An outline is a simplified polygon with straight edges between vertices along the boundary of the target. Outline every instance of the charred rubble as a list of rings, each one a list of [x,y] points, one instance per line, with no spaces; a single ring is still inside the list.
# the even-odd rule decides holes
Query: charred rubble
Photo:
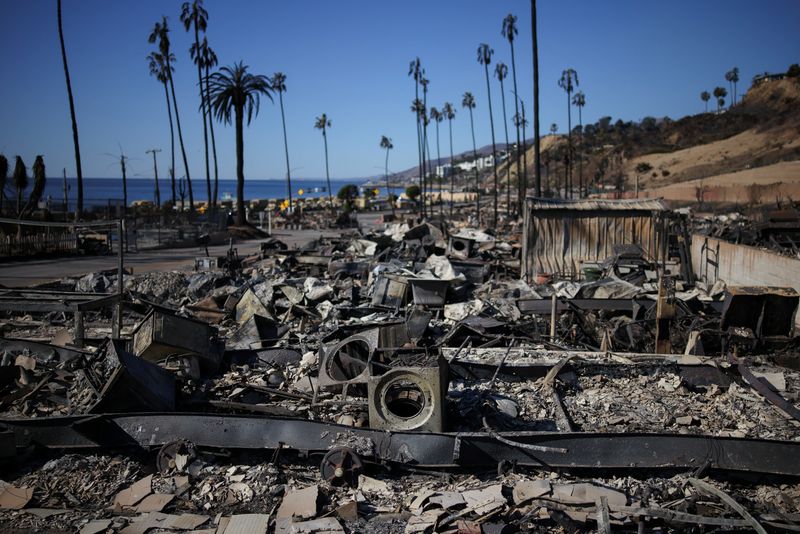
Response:
[[[511,225],[484,231],[466,225],[407,221],[366,233],[353,229],[291,249],[276,238],[264,241],[258,256],[199,259],[194,270],[123,275],[121,290],[117,271],[90,274],[31,289],[1,289],[0,452],[4,482],[0,488],[0,521],[23,531],[146,532],[488,532],[724,529],[795,530],[800,519],[799,348],[793,333],[799,294],[788,288],[705,286],[686,268],[666,270],[635,243],[618,243],[609,257],[584,269],[581,276],[525,276],[521,270],[522,228]]]

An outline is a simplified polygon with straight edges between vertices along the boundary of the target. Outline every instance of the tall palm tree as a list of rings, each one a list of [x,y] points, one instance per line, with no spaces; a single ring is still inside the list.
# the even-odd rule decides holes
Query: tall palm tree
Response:
[[[389,179],[388,166],[389,151],[393,148],[392,139],[386,136],[381,136],[380,147],[381,148],[386,150],[385,161],[385,176],[387,195],[392,212],[393,216],[395,213],[395,208],[392,196]]]
[[[417,98],[412,102],[411,111],[416,114],[418,125],[418,138],[420,154],[420,167],[418,181],[419,182],[420,194],[423,194],[423,188],[424,184],[423,180],[424,172],[424,140],[422,136],[422,123],[425,119],[426,111],[422,100]],[[421,205],[419,208],[419,215],[422,216],[423,214]]]
[[[27,169],[23,161],[19,155],[16,155],[15,166],[13,173],[13,184],[16,190],[17,196],[17,213],[21,215],[21,205],[23,193],[28,186],[28,180]]]
[[[440,146],[439,125],[444,119],[443,113],[438,110],[434,107],[431,107],[430,112],[430,118],[435,122],[436,126],[436,140],[437,156],[436,169],[441,165]],[[441,181],[439,188],[440,210],[440,218],[442,215],[442,208]]]
[[[78,130],[70,76],[68,66],[63,33],[62,18],[61,0],[57,0],[57,19],[59,36],[62,59],[67,89],[72,129],[76,165],[77,181],[77,197],[76,220],[80,219],[83,209],[83,180],[79,141]]]
[[[477,59],[478,63],[484,66],[487,91],[488,108],[490,116],[490,125],[492,144],[492,153],[494,180],[494,195],[493,218],[493,223],[496,228],[498,221],[498,183],[496,147],[493,119],[491,96],[489,77],[489,67],[494,50],[490,48],[488,44],[482,43],[477,47]]]
[[[43,156],[37,155],[32,168],[34,183],[27,202],[19,217],[22,218],[23,214],[36,207],[44,192],[46,184],[45,166],[43,160]]]
[[[422,213],[423,217],[427,217],[426,191],[429,189],[428,179],[430,174],[430,152],[428,146],[427,127],[429,123],[429,119],[427,113],[427,98],[428,86],[430,82],[424,75],[420,81],[420,85],[423,89],[422,110],[421,122],[422,126],[422,139],[423,159],[421,191],[422,199]]]
[[[509,137],[508,135],[506,107],[504,94],[504,80],[507,76],[508,72],[507,66],[502,62],[497,62],[495,70],[495,77],[499,80],[503,113],[503,123],[505,135],[506,151],[507,155],[510,151]],[[506,190],[507,214],[510,218],[511,206],[510,196],[511,184],[510,174],[507,170],[506,174],[507,184]]]
[[[208,133],[202,75],[202,59],[200,45],[200,32],[206,32],[208,21],[208,13],[203,6],[203,0],[192,0],[192,2],[184,2],[182,5],[180,19],[188,33],[193,27],[194,41],[190,47],[190,56],[197,68],[198,84],[201,114],[203,123],[205,166],[207,187],[207,198],[209,207],[213,204],[211,184],[208,139]]]
[[[212,209],[216,209],[218,197],[218,191],[219,181],[217,153],[215,139],[214,124],[208,102],[210,101],[209,90],[209,83],[210,69],[214,67],[218,64],[218,59],[215,53],[208,44],[207,38],[205,36],[200,46],[200,53],[201,63],[205,71],[205,75],[203,79],[206,96],[206,111],[208,115],[208,125],[210,134],[213,159],[214,173],[214,184],[212,202]]]
[[[717,101],[717,111],[720,111],[724,104],[724,98],[728,95],[727,91],[724,87],[718,86],[713,91],[713,95]]]
[[[541,177],[539,115],[539,73],[538,50],[538,37],[536,0],[531,0],[531,11],[533,71],[534,115],[534,152],[535,174],[535,193],[537,197],[541,197]]]
[[[517,95],[517,85],[515,59],[514,39],[518,33],[517,24],[517,17],[509,13],[504,19],[502,25],[501,35],[507,39],[510,45],[512,62],[512,76],[514,92]],[[517,172],[518,182],[518,195],[519,213],[521,213],[522,207],[524,200],[524,191],[527,186],[526,181],[527,181],[526,170],[520,171],[520,133],[518,128],[516,131],[516,144],[517,148],[516,153]],[[515,114],[519,114],[517,99],[515,97]]]
[[[417,132],[418,155],[419,163],[419,184],[422,193],[422,183],[424,171],[423,164],[423,143],[422,134],[421,115],[419,110],[422,106],[419,96],[419,86],[421,81],[424,77],[425,71],[418,56],[410,62],[408,75],[413,77],[415,84],[415,97],[412,106],[412,112],[415,113]],[[418,107],[417,105],[418,100],[420,102]]]
[[[708,101],[710,100],[711,96],[709,92],[707,91],[702,91],[700,95],[701,100],[704,102],[705,106],[705,112],[709,111],[708,110]]]
[[[571,128],[571,94],[579,84],[577,74],[574,69],[569,68],[564,70],[561,77],[558,81],[558,86],[564,90],[567,94],[568,116],[568,142],[567,165],[567,172],[569,193],[569,197],[572,198],[572,153]]]
[[[738,67],[734,67],[734,68],[726,73],[725,78],[729,83],[731,91],[732,100],[730,105],[735,105],[737,102],[737,98],[736,85],[739,80],[739,71]]]
[[[473,109],[475,109],[476,105],[474,97],[470,91],[464,93],[462,100],[462,107],[469,109],[473,149],[473,160],[475,167],[476,203],[477,219],[479,225],[480,223],[480,185],[478,169],[477,165],[478,161],[477,151],[475,139],[474,126]]]
[[[0,154],[0,217],[3,213],[3,205],[5,197],[5,188],[8,176],[9,164],[7,159],[4,155]]]
[[[175,207],[177,202],[175,176],[174,170],[175,162],[175,150],[174,129],[168,87],[168,80],[167,69],[174,69],[170,66],[175,60],[174,54],[171,54],[168,62],[159,52],[153,52],[146,57],[148,58],[150,74],[163,84],[164,89],[169,121],[171,145],[171,167],[170,167],[172,206]]]
[[[455,117],[456,113],[454,106],[450,102],[446,102],[442,109],[443,116],[448,120],[449,134],[450,158],[450,174],[451,178],[450,191],[450,216],[452,219],[453,211],[453,201],[455,177],[455,170],[453,164],[454,157],[453,156],[452,127],[452,121]]]
[[[332,125],[331,121],[327,117],[327,116],[324,112],[321,116],[316,118],[314,127],[321,130],[324,141],[326,176],[327,186],[330,206],[333,206],[332,195],[329,172],[328,155],[327,136],[326,132]]]
[[[244,149],[243,128],[245,115],[249,125],[255,113],[256,117],[260,107],[260,96],[265,95],[272,101],[270,80],[265,76],[252,74],[247,71],[248,67],[241,62],[229,67],[223,67],[209,77],[209,102],[210,108],[217,119],[227,124],[234,122],[236,135],[237,179],[237,225],[243,225],[247,223],[244,205]]]
[[[583,135],[582,122],[582,109],[585,105],[585,96],[583,91],[579,91],[572,97],[572,104],[578,108],[580,131],[578,145],[579,143],[579,149],[582,150],[582,139]],[[579,169],[579,197],[583,195],[584,185],[582,170],[583,153],[581,152],[578,157]]]
[[[164,59],[166,67],[165,69],[171,92],[173,106],[178,133],[179,143],[181,150],[189,199],[189,210],[192,214],[194,210],[193,193],[189,168],[184,144],[182,136],[182,131],[172,73],[174,69],[170,66],[174,60],[174,56],[170,55],[170,49],[169,30],[166,16],[163,16],[161,22],[155,23],[154,27],[148,38],[148,42],[152,44],[158,42],[159,51]]]
[[[270,80],[271,85],[273,90],[277,92],[279,96],[285,149],[285,155],[287,171],[287,185],[289,208],[289,213],[293,213],[292,189],[290,171],[290,164],[288,148],[288,142],[285,119],[284,108],[282,96],[286,89],[286,75],[281,72],[276,72]]]

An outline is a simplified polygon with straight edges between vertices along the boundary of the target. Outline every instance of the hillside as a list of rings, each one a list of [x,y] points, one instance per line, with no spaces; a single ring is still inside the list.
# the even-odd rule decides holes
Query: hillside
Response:
[[[647,164],[652,170],[639,173],[640,191],[649,195],[661,194],[668,198],[679,190],[682,200],[701,183],[710,187],[745,187],[751,183],[763,185],[777,183],[800,185],[800,165],[787,165],[783,163],[800,160],[800,78],[790,78],[765,83],[751,88],[737,105],[720,113],[701,113],[676,120],[647,117],[638,123],[626,122],[605,117],[596,123],[584,126],[582,140],[579,131],[572,133],[576,154],[583,154],[583,175],[588,187],[595,192],[612,187],[624,191],[633,191],[638,165]],[[567,151],[566,135],[542,137],[542,171],[544,191],[564,183],[565,167],[563,161]],[[529,183],[533,184],[533,147],[529,146],[527,156]],[[579,181],[579,165],[576,158],[573,173],[573,183],[576,188]],[[504,164],[499,169],[502,179],[507,177],[508,165]],[[796,190],[792,187],[781,192],[788,195]],[[736,198],[742,199],[745,195],[737,193]],[[685,182],[687,187],[675,187]]]

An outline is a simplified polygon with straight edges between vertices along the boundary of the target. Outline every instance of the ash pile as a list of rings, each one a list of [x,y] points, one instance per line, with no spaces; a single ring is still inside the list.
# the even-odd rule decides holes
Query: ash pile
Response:
[[[607,257],[584,259],[572,273],[531,271],[527,230],[515,224],[481,230],[463,223],[411,222],[386,224],[367,233],[352,229],[291,249],[275,238],[264,241],[257,256],[199,260],[194,270],[125,275],[121,293],[116,272],[93,273],[32,289],[0,291],[3,313],[0,376],[1,523],[26,531],[132,532],[384,532],[673,531],[700,528],[770,531],[796,530],[800,515],[800,434],[798,342],[793,332],[799,295],[789,288],[745,288],[703,284],[687,265],[685,220],[670,220],[662,258],[655,258],[638,242],[614,242]]]

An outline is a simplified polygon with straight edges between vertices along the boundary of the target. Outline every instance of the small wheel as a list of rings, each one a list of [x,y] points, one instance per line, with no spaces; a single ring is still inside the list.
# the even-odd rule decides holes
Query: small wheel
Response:
[[[320,468],[321,476],[333,486],[338,486],[347,485],[351,487],[356,487],[358,483],[358,478],[363,469],[363,464],[357,453],[353,449],[346,447],[337,447],[328,451],[321,463]]]
[[[197,456],[196,446],[188,440],[176,440],[167,443],[162,446],[157,454],[156,463],[158,471],[162,473],[166,473],[177,469],[181,473]]]

